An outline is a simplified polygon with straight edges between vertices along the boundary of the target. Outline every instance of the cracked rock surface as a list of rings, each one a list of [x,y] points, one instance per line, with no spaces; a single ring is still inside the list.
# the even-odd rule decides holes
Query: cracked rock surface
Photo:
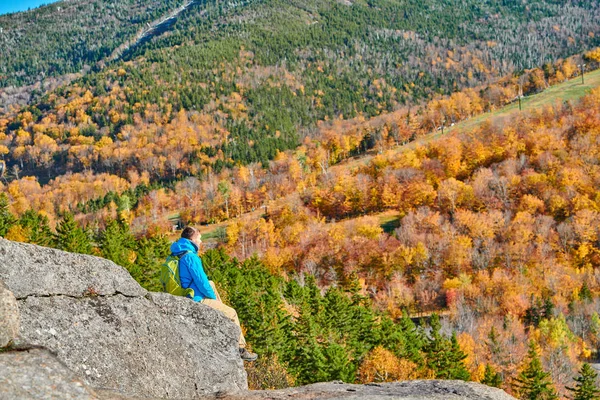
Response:
[[[247,392],[236,395],[217,397],[222,400],[285,400],[339,399],[384,400],[396,399],[409,400],[516,400],[502,390],[471,382],[443,380],[416,380],[400,382],[361,385],[347,384],[340,382],[321,383],[275,391],[255,391]]]
[[[17,302],[12,292],[0,281],[0,348],[6,347],[15,338],[19,331],[19,314]]]
[[[238,328],[221,313],[191,300],[162,293],[150,293],[139,286],[126,270],[109,261],[97,257],[73,254],[52,249],[0,239],[0,278],[16,296],[21,317],[19,334],[14,341],[15,348],[42,346],[48,349],[86,384],[96,389],[113,390],[125,396],[148,398],[195,398],[217,392],[226,393],[247,389],[247,378],[238,350]]]
[[[138,297],[146,294],[146,290],[141,287],[130,275],[125,269],[106,259],[87,255],[75,254],[39,246],[22,244],[0,239],[0,280],[4,282],[13,293],[18,300],[30,296],[46,296],[61,295],[79,297],[85,293],[101,295],[109,295],[120,293],[126,296]]]
[[[34,399],[47,397],[50,393],[61,394],[61,398],[83,399],[94,399],[98,398],[95,392],[88,387],[71,371],[47,350],[41,349],[32,349],[25,351],[14,351],[3,354],[0,358],[0,399]]]

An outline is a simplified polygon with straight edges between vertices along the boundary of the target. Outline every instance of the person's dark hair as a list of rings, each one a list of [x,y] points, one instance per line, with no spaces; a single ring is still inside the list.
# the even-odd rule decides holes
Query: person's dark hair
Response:
[[[183,238],[190,239],[190,240],[199,233],[197,229],[189,226],[183,229],[181,236]]]

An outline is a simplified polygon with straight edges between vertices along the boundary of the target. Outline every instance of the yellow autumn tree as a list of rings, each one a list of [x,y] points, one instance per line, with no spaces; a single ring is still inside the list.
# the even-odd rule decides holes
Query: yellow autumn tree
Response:
[[[389,382],[403,380],[411,380],[417,378],[417,365],[411,361],[405,359],[401,359],[397,357],[391,352],[380,346],[379,346],[368,353],[361,365],[358,372],[359,380],[361,383],[384,382]]]

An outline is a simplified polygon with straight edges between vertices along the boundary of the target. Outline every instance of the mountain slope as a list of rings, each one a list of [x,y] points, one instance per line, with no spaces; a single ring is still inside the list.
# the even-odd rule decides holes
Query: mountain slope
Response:
[[[168,31],[129,51],[123,61],[111,64],[47,95],[19,115],[12,112],[0,127],[7,135],[7,169],[19,168],[25,174],[47,179],[82,171],[106,172],[126,178],[128,171],[150,174],[152,180],[176,179],[210,167],[218,171],[239,163],[261,162],[264,166],[280,151],[296,148],[306,137],[317,135],[321,122],[335,119],[370,118],[468,87],[481,87],[519,70],[546,63],[543,76],[529,78],[528,90],[541,90],[550,79],[564,79],[577,71],[573,63],[558,59],[596,43],[600,17],[599,4],[575,1],[564,4],[538,0],[526,5],[510,2],[377,0],[347,4],[334,1],[301,0],[290,2],[271,0],[227,4],[207,2],[184,11]],[[135,28],[155,15],[136,16],[148,7],[109,6],[101,1],[89,5],[72,2],[72,6],[117,10],[103,15],[120,29],[111,29],[101,22],[79,34],[80,47],[63,46],[67,53],[53,52],[54,46],[63,47],[60,40],[31,47],[41,28],[22,34],[24,44],[8,47],[25,58],[8,57],[9,77],[22,75],[20,65],[35,66],[37,56],[45,66],[57,57],[73,64],[59,70],[72,71],[85,62],[109,54],[122,41],[130,40]],[[165,125],[190,125],[195,137],[174,147],[143,145],[154,140]],[[21,19],[60,18],[59,3],[31,14],[16,14]],[[54,28],[69,38],[69,29],[78,30],[64,20],[65,28]],[[117,23],[118,11],[135,24]],[[118,159],[105,159],[118,149],[123,149]],[[97,40],[87,40],[97,29],[103,31]],[[23,79],[36,79],[36,72],[23,74]],[[186,141],[181,137],[164,139],[172,143]]]
[[[137,32],[156,19],[160,18],[179,5],[180,0],[118,0],[114,1],[94,0],[92,1],[61,1],[26,12],[9,14],[0,16],[0,56],[3,61],[0,66],[0,87],[28,85],[48,77],[78,72],[86,66],[91,69],[97,62],[110,55],[115,48],[134,37]]]
[[[600,199],[598,89],[576,103],[552,102],[502,120],[477,120],[525,95],[535,94],[576,75],[583,59],[596,68],[599,51],[562,58],[598,42],[598,3],[579,1],[404,1],[382,0],[347,2],[297,0],[292,2],[272,0],[231,4],[209,3],[182,14],[169,30],[105,65],[19,109],[9,111],[0,118],[0,151],[7,168],[3,170],[0,199],[0,233],[16,240],[47,243],[105,255],[131,270],[146,286],[156,285],[155,268],[168,250],[163,235],[174,230],[168,217],[178,212],[182,223],[198,225],[232,219],[228,227],[215,233],[220,246],[245,262],[232,260],[221,250],[203,255],[207,271],[224,288],[248,330],[250,341],[278,374],[279,384],[334,379],[369,381],[382,358],[395,376],[450,377],[438,361],[457,363],[452,376],[494,380],[503,375],[507,389],[524,364],[527,340],[538,341],[543,364],[562,393],[569,384],[571,371],[598,348],[600,242],[598,238]],[[394,324],[405,312],[445,311],[444,327],[433,317],[432,332],[415,328],[407,315]],[[385,151],[432,133],[443,137],[390,152]],[[377,152],[366,162],[334,165],[371,150]],[[474,129],[462,130],[457,123],[466,120]],[[379,219],[384,212],[388,224],[384,233]],[[378,318],[371,307],[391,317]],[[454,123],[454,133],[441,133]],[[440,334],[456,330],[456,338]]]

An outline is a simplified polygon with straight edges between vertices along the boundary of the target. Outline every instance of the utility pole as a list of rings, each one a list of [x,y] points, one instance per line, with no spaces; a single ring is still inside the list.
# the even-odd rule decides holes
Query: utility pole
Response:
[[[519,84],[518,99],[519,107],[519,111],[522,111],[522,101],[523,95],[522,84]]]
[[[587,64],[583,63],[581,64],[579,64],[578,67],[579,67],[581,71],[581,75],[582,85],[585,84],[584,78],[585,68]]]

